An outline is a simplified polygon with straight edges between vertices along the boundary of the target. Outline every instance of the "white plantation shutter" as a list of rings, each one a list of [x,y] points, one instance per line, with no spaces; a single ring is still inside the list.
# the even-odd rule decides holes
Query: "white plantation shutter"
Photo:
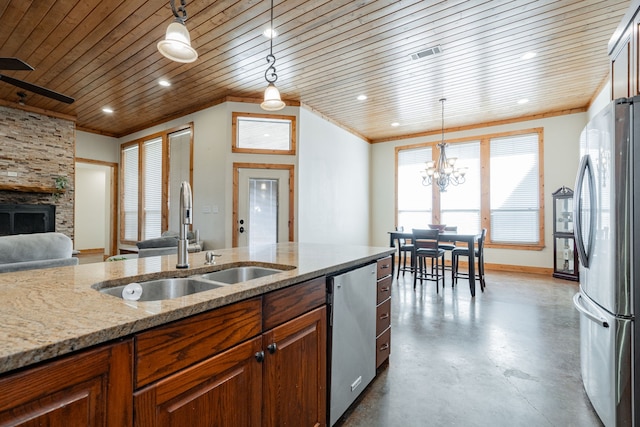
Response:
[[[432,223],[432,190],[431,186],[426,187],[422,185],[421,171],[425,169],[425,162],[432,160],[432,151],[431,147],[423,147],[423,148],[403,150],[398,152],[398,225],[404,227],[404,231],[409,231],[413,228],[427,228],[427,224]]]
[[[144,186],[143,193],[143,209],[144,215],[142,240],[160,237],[162,232],[162,137],[144,142],[143,155]]]
[[[490,139],[490,201],[491,223],[491,242],[520,243],[540,243],[539,204],[539,165],[538,134],[526,134]]]
[[[139,149],[137,144],[123,149],[122,153],[123,185],[123,208],[124,213],[123,236],[126,241],[138,241],[138,187],[139,189],[138,167]]]

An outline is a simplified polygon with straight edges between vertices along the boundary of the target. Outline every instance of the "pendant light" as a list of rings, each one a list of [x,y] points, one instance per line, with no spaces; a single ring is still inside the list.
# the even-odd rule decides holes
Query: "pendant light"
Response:
[[[270,28],[271,30],[269,34],[270,44],[270,52],[266,59],[269,66],[265,72],[265,79],[268,84],[264,94],[264,100],[260,105],[262,109],[269,111],[276,111],[285,107],[285,103],[281,99],[279,91],[275,85],[277,78],[275,65],[276,59],[273,53],[273,39],[276,33],[275,33],[273,25],[273,0],[271,0],[271,9]]]
[[[446,97],[439,100],[442,105],[442,136],[441,141],[437,146],[440,150],[437,162],[431,161],[426,162],[426,168],[421,172],[422,176],[422,185],[427,186],[433,184],[437,185],[440,192],[446,192],[447,187],[451,184],[455,186],[466,182],[465,175],[468,168],[456,168],[455,165],[457,158],[448,158],[446,154],[446,148],[447,144],[444,138],[444,104]]]
[[[186,0],[180,0],[181,5],[177,10],[175,6],[175,0],[170,0],[170,5],[175,18],[175,21],[168,26],[164,40],[158,42],[157,47],[160,53],[169,59],[177,62],[186,63],[194,62],[198,57],[197,52],[191,47],[190,40],[190,36],[185,24],[187,18],[186,5]]]

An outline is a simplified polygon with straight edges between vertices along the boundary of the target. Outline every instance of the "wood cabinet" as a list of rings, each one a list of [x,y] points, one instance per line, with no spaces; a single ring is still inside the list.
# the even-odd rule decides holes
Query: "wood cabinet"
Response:
[[[379,368],[384,362],[388,360],[390,353],[391,329],[391,286],[393,278],[391,265],[392,261],[391,256],[384,258],[377,261],[377,296],[376,319],[376,368]]]
[[[322,277],[166,325],[136,335],[136,384],[143,387],[134,393],[135,426],[266,426],[287,425],[326,426],[326,300],[325,279]]]
[[[0,426],[106,426],[119,427],[132,425],[133,411],[131,398],[132,392],[132,342],[131,339],[87,350],[11,374],[0,378]]]
[[[640,6],[640,1],[633,0],[627,12],[609,41],[608,49],[610,58],[611,92],[612,99],[634,96],[640,94],[640,14],[638,14]]]

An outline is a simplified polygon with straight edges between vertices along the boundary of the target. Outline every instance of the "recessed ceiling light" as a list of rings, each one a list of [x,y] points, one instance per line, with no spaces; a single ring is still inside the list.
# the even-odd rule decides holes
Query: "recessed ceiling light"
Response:
[[[523,98],[519,100],[516,102],[519,104],[525,104],[529,102],[530,101],[526,98]]]
[[[275,38],[278,36],[278,32],[274,29],[270,28],[266,28],[263,32],[262,35],[269,39],[274,38]]]
[[[521,56],[521,59],[526,60],[534,58],[537,55],[536,52],[531,51],[526,53]]]
[[[104,107],[103,109],[102,107],[102,111],[105,113],[106,113],[110,114],[114,112],[114,110],[108,107]]]
[[[171,83],[169,81],[165,80],[159,80],[158,84],[161,86],[166,87],[172,86],[171,85]]]
[[[398,122],[395,122],[391,123],[392,128],[393,127],[396,127],[400,125]]]
[[[367,99],[367,96],[365,95],[361,95],[357,96],[357,98],[358,100],[363,101]]]

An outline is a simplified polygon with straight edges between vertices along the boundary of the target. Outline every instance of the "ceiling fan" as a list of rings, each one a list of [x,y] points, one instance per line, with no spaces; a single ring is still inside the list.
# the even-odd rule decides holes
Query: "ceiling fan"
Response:
[[[25,90],[59,101],[69,104],[73,103],[75,99],[40,86],[17,79],[0,74],[0,80]],[[31,71],[35,69],[23,61],[17,58],[0,57],[0,70],[18,70]]]

